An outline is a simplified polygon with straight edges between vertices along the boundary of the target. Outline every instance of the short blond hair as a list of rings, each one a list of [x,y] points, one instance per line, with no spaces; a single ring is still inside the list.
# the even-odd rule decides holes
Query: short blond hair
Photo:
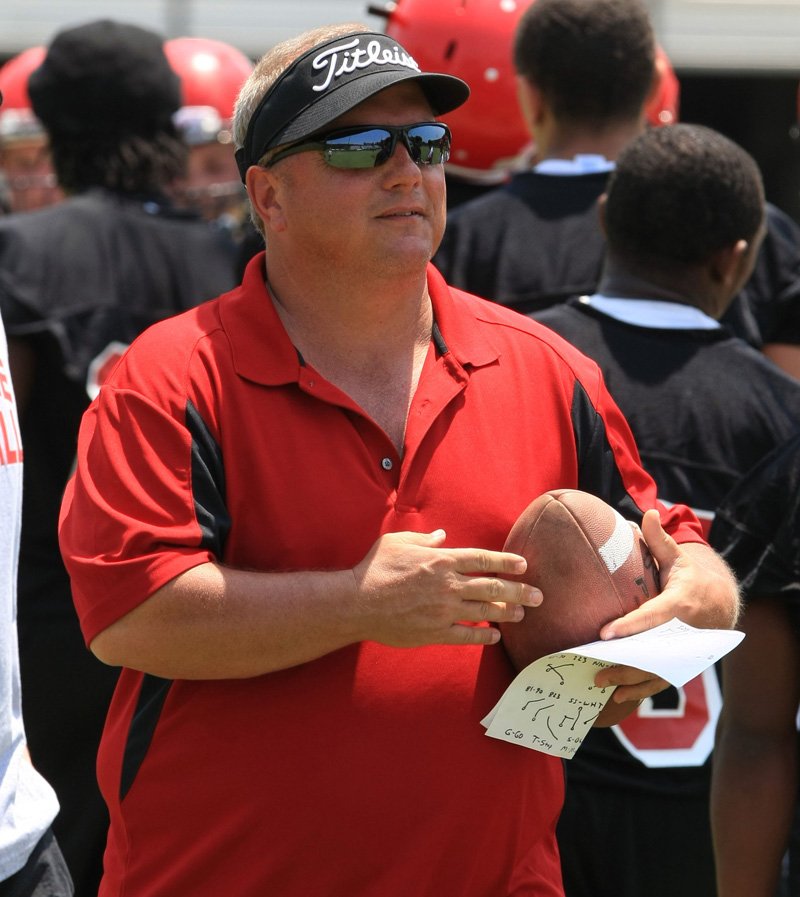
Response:
[[[313,29],[277,44],[261,57],[240,90],[235,104],[232,126],[232,136],[234,145],[237,150],[243,147],[251,119],[261,101],[269,89],[296,59],[319,44],[356,32],[370,32],[370,28],[362,23],[345,23],[347,24],[328,25]],[[257,230],[264,236],[263,223],[256,213],[250,203],[250,218]],[[275,146],[259,160],[259,164],[263,164],[269,156],[277,150]]]

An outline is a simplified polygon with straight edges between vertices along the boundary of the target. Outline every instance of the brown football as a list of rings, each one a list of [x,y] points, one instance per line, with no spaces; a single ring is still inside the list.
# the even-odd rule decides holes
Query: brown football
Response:
[[[563,489],[546,492],[529,504],[514,524],[503,549],[524,556],[528,563],[527,572],[518,578],[541,589],[544,599],[539,607],[525,609],[525,618],[521,622],[500,624],[503,642],[513,664],[518,671],[542,656],[596,640],[605,624],[633,610],[660,591],[657,567],[637,525],[626,520],[602,499],[579,490]]]

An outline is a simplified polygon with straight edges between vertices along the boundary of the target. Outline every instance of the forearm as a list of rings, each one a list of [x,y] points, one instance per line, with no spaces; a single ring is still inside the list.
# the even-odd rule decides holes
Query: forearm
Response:
[[[711,803],[713,840],[720,884],[719,897],[773,897],[784,851],[787,844],[796,798],[797,767],[795,718],[800,696],[800,660],[798,645],[785,604],[781,599],[754,600],[746,609],[741,624],[747,636],[722,662],[724,704],[718,724],[713,764]]]
[[[718,897],[771,897],[775,894],[783,855],[788,841],[794,809],[796,789],[795,766],[795,734],[789,730],[783,739],[768,738],[762,733],[730,733],[723,725],[715,751],[711,803],[712,825],[718,882]]]
[[[441,529],[429,534],[401,533],[382,535],[359,564],[344,571],[268,572],[235,570],[207,562],[178,576],[94,638],[90,647],[101,660],[167,678],[206,679],[251,677],[305,663],[355,642],[370,640],[395,647],[414,647],[433,644],[495,644],[501,636],[497,628],[480,624],[519,621],[524,616],[521,605],[536,606],[542,601],[541,592],[527,584],[503,578],[524,572],[525,560],[515,554],[478,549],[442,548],[447,535]]]
[[[352,571],[326,572],[270,573],[235,570],[206,563],[180,575],[98,635],[90,645],[95,654],[106,663],[140,670],[166,678],[197,679],[240,678],[254,676],[305,663],[360,639],[356,606],[352,598],[354,583]]]
[[[800,379],[800,346],[792,344],[774,343],[764,345],[763,350],[764,354],[779,367],[792,376],[796,378]]]

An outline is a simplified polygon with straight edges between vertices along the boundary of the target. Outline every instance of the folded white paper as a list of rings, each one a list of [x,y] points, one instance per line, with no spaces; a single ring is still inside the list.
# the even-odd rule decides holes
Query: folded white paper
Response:
[[[600,669],[614,665],[631,666],[654,674],[679,687],[700,674],[739,644],[745,634],[736,631],[697,629],[674,618],[667,623],[635,635],[608,641],[597,641],[543,657],[528,666],[518,674],[495,706],[482,721],[489,736],[566,759],[571,758],[614,691],[613,687],[599,688],[593,684],[595,676]]]

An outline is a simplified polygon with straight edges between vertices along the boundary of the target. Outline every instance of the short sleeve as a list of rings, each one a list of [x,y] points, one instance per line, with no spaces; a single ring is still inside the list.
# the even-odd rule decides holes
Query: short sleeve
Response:
[[[181,572],[215,558],[198,520],[198,508],[194,496],[193,469],[194,439],[183,410],[168,411],[133,391],[105,386],[84,417],[79,437],[77,469],[65,492],[59,528],[62,554],[72,581],[74,599],[87,643]]]

